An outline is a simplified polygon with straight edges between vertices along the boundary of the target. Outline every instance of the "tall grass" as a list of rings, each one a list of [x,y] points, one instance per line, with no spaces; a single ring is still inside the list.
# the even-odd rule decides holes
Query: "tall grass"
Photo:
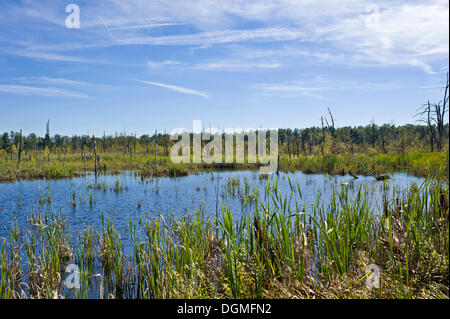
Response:
[[[116,230],[112,216],[101,214],[101,229],[99,233],[88,227],[82,235],[74,256],[70,253],[75,244],[70,242],[64,230],[64,220],[54,215],[46,217],[37,227],[36,236],[24,236],[15,228],[11,227],[11,238],[5,239],[0,247],[0,298],[16,298],[20,296],[47,298],[62,296],[63,265],[74,261],[80,268],[82,286],[70,297],[85,298],[92,296],[110,298],[449,298],[449,185],[436,179],[428,179],[421,185],[402,190],[398,197],[398,190],[378,184],[383,190],[382,200],[373,206],[372,202],[373,188],[361,186],[353,197],[348,191],[348,185],[334,186],[330,200],[325,201],[318,197],[311,207],[304,207],[300,186],[289,181],[290,191],[282,194],[276,181],[268,180],[263,194],[251,193],[249,184],[240,189],[253,200],[252,211],[238,216],[227,206],[223,206],[217,221],[205,212],[203,205],[197,212],[180,217],[158,215],[129,222],[129,242]],[[376,264],[381,270],[381,284],[379,288],[368,289],[365,284],[368,264]],[[93,292],[89,287],[94,271],[101,277],[101,293]],[[132,254],[127,257],[124,245],[130,242]],[[25,247],[27,260],[21,260],[19,251]]]
[[[258,169],[258,165],[249,163],[196,163],[178,164],[172,163],[168,156],[158,156],[158,170],[154,164],[154,155],[124,155],[120,153],[101,153],[100,162],[98,169],[100,174],[109,173],[114,174],[124,170],[137,171],[142,177],[157,176],[177,177],[200,172],[219,170]],[[47,157],[37,154],[24,159],[19,163],[0,157],[0,181],[12,181],[20,179],[47,178],[64,178],[78,176],[85,174],[85,169],[90,172],[94,171],[94,163],[93,156],[89,155],[86,162],[86,168],[83,158],[78,154],[68,154],[63,161],[57,154],[51,154],[48,162]],[[448,152],[430,153],[378,154],[373,155],[361,154],[356,154],[359,160],[373,172],[378,174],[401,170],[407,171],[412,174],[420,176],[437,175],[446,175],[448,180],[449,157]],[[366,169],[350,154],[303,155],[291,158],[283,153],[280,158],[280,171],[293,171],[300,170],[306,173],[313,173],[344,174],[350,171],[356,174],[367,174]]]
[[[436,153],[415,153],[393,154],[378,154],[374,155],[360,154],[353,156],[350,154],[341,154],[302,156],[291,158],[283,155],[280,160],[280,170],[285,171],[293,171],[300,170],[306,173],[326,173],[335,175],[340,174],[346,174],[351,171],[354,174],[367,174],[366,168],[359,163],[355,156],[374,174],[382,174],[402,170],[414,175],[426,177],[430,175],[437,176],[446,176],[448,181],[449,157],[448,152]]]

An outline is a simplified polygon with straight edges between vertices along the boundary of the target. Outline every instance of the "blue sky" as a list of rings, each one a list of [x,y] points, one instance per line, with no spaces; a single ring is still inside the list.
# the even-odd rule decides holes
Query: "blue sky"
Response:
[[[127,0],[71,1],[49,0],[17,0],[0,2],[0,131],[20,130],[45,134],[45,122],[50,118],[52,134],[112,134],[119,132],[142,134],[182,127],[192,130],[192,120],[200,119],[206,127],[231,128],[299,128],[320,125],[320,117],[327,114],[327,106],[332,109],[337,126],[367,125],[373,117],[376,123],[392,123],[398,125],[414,122],[416,109],[428,100],[438,101],[448,68],[449,50],[449,1],[434,0],[428,1],[304,0],[218,0],[162,1]],[[73,3],[80,7],[80,29],[66,28],[66,6]]]

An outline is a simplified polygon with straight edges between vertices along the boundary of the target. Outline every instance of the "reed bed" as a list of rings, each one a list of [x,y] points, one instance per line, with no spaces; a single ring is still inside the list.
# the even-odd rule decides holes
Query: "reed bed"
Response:
[[[291,158],[285,155],[280,157],[280,171],[295,171],[300,170],[305,173],[311,174],[316,173],[326,173],[332,175],[346,174],[350,172],[356,174],[367,175],[366,166],[374,174],[378,175],[398,171],[404,171],[417,176],[426,177],[430,175],[437,176],[447,176],[448,181],[449,157],[449,153],[445,152],[435,153],[415,153],[393,154],[354,154],[337,154],[313,155],[307,156],[303,155]],[[366,167],[362,166],[358,160],[360,160]]]
[[[168,156],[158,156],[158,164],[156,168],[154,155],[126,155],[119,153],[101,153],[98,168],[98,174],[115,174],[125,170],[138,172],[143,177],[156,177],[161,176],[178,177],[202,172],[224,170],[258,170],[258,164],[250,164],[245,158],[245,163],[196,163],[178,164],[172,163]],[[64,158],[56,154],[47,156],[37,153],[22,159],[20,163],[0,157],[0,181],[12,181],[24,179],[51,178],[65,178],[84,175],[89,172],[93,172],[95,167],[92,153],[86,156],[86,160],[78,154],[67,154]],[[430,153],[378,154],[356,154],[359,160],[374,173],[379,174],[401,170],[406,171],[411,174],[424,177],[430,175],[446,175],[448,180],[449,157],[448,152]],[[351,154],[343,153],[338,155],[330,154],[302,155],[291,158],[284,154],[280,156],[279,170],[286,172],[300,170],[306,173],[326,173],[335,175],[348,173],[368,175],[366,170]]]
[[[0,239],[0,298],[449,298],[449,192],[448,183],[429,178],[421,185],[402,190],[400,195],[382,182],[375,187],[383,187],[383,198],[373,205],[371,199],[374,189],[361,186],[354,196],[350,196],[347,185],[333,187],[331,199],[325,200],[319,199],[310,207],[304,207],[300,186],[289,180],[290,192],[282,194],[275,180],[268,179],[263,193],[253,192],[250,183],[245,180],[243,186],[230,179],[227,185],[230,191],[237,187],[241,190],[244,205],[251,205],[251,211],[242,215],[236,214],[226,205],[221,207],[219,216],[216,220],[201,207],[194,213],[181,217],[148,215],[137,220],[130,219],[127,234],[121,234],[114,225],[113,215],[101,214],[101,229],[87,228],[76,238],[70,237],[64,218],[51,211],[41,215],[32,214],[28,230],[20,229],[15,220],[11,221],[9,237]],[[74,263],[80,268],[80,288],[69,289],[64,285],[66,265]],[[379,288],[368,288],[365,281],[370,275],[366,267],[371,264],[377,265],[381,271]]]

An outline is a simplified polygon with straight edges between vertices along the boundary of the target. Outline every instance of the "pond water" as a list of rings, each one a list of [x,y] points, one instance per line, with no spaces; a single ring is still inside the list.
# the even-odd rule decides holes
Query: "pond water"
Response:
[[[111,216],[118,231],[126,237],[129,232],[129,219],[136,220],[140,217],[157,218],[159,214],[179,216],[195,212],[203,203],[206,215],[215,216],[217,207],[225,205],[230,207],[233,215],[237,218],[253,209],[250,205],[244,206],[245,198],[258,190],[261,198],[268,179],[260,179],[258,172],[244,171],[206,173],[176,178],[167,177],[144,179],[132,172],[127,172],[113,176],[109,175],[99,176],[96,183],[94,176],[90,175],[83,177],[58,180],[44,180],[22,181],[0,184],[0,238],[8,236],[11,221],[14,216],[20,227],[26,228],[29,223],[27,219],[33,210],[41,213],[52,210],[65,216],[71,232],[77,232],[84,229],[87,224],[100,230],[100,216],[102,212]],[[298,183],[302,194],[301,199],[298,193],[294,194],[301,208],[304,204],[307,211],[320,195],[320,201],[326,203],[331,197],[332,186],[349,184],[349,194],[354,195],[360,186],[372,188],[371,196],[374,211],[380,210],[376,203],[381,196],[383,182],[378,182],[372,177],[359,176],[356,180],[349,176],[329,176],[320,174],[309,175],[299,172],[271,176],[272,183],[276,181],[281,194],[291,194],[288,177],[295,189]],[[388,183],[391,197],[413,184],[420,185],[425,179],[396,172]],[[72,205],[74,195],[76,205]],[[50,193],[51,202],[47,201]],[[246,184],[248,188],[245,192]]]
[[[247,201],[257,191],[259,200],[270,202],[270,196],[265,199],[265,189],[269,182],[276,185],[282,196],[297,202],[300,208],[308,214],[312,211],[311,206],[318,203],[326,205],[332,197],[333,188],[337,190],[348,186],[348,195],[351,201],[361,187],[367,189],[366,195],[371,203],[371,208],[376,212],[380,212],[383,189],[392,197],[398,196],[413,184],[419,185],[425,180],[402,173],[393,174],[389,182],[378,182],[372,177],[359,176],[356,180],[349,176],[331,176],[317,174],[309,175],[299,172],[271,176],[269,180],[252,171],[204,173],[177,178],[166,177],[141,179],[139,175],[133,172],[125,172],[118,175],[104,175],[97,178],[91,175],[71,179],[20,181],[12,183],[0,183],[0,244],[11,235],[12,223],[14,219],[21,230],[26,231],[30,226],[29,218],[33,211],[36,215],[54,212],[64,216],[68,227],[71,244],[78,246],[79,234],[88,226],[95,228],[97,233],[101,233],[101,216],[103,212],[112,220],[121,237],[125,256],[132,256],[133,248],[130,236],[129,220],[136,222],[141,218],[158,218],[160,214],[166,218],[170,216],[180,217],[188,213],[193,213],[203,207],[206,216],[215,218],[216,210],[220,211],[222,206],[229,206],[235,220],[246,214],[254,214],[255,204]],[[99,280],[89,280],[89,298],[99,298],[101,290]],[[95,261],[93,273],[102,274],[101,264]],[[27,261],[26,252],[22,250],[21,257],[24,262],[21,266],[25,272]],[[70,296],[70,290],[64,286],[63,295]]]

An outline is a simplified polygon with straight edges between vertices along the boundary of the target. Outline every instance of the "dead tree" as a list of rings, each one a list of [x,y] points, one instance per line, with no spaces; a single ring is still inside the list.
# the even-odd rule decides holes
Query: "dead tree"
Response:
[[[295,156],[295,135],[292,139],[292,154],[294,158]]]
[[[95,138],[93,144],[94,160],[94,164],[95,178],[97,181],[98,171],[98,166],[97,168],[99,157],[96,152],[96,143]]]
[[[330,120],[331,124],[329,123],[327,118],[325,116],[325,121],[327,125],[328,131],[330,132],[332,140],[332,153],[335,153],[335,146],[336,140],[335,142],[336,134],[335,123],[334,118],[331,111],[329,107],[327,108],[330,116]]]
[[[321,117],[322,134],[322,135],[321,152],[323,156],[324,152],[324,146],[326,139],[325,133],[324,120],[322,116]]]
[[[432,103],[428,100],[426,104],[421,107],[416,114],[416,116],[420,116],[419,121],[426,123],[429,129],[430,139],[430,149],[432,153],[434,150],[434,144],[437,144],[437,151],[442,151],[443,144],[443,140],[445,133],[445,115],[448,111],[449,93],[449,74],[447,73],[446,85],[444,87],[444,99],[436,103]]]
[[[438,138],[438,150],[441,151],[442,149],[442,143],[444,136],[444,126],[445,114],[447,111],[446,109],[448,105],[449,98],[448,93],[449,95],[449,75],[447,72],[447,77],[446,84],[444,88],[444,99],[437,103],[434,103],[434,108],[435,118],[437,126]]]
[[[168,136],[166,132],[166,130],[164,130],[164,144],[165,156],[168,156],[168,142],[167,140]]]
[[[356,159],[360,164],[366,171],[368,174],[372,176],[378,181],[390,180],[392,178],[387,174],[375,174],[369,170],[367,166],[363,163],[360,161],[358,157],[354,155],[354,156]],[[354,177],[355,177],[351,172],[349,173]]]
[[[333,138],[334,140],[335,136],[335,122],[333,116],[329,107],[327,108],[330,116],[331,125],[329,124],[327,119],[325,117],[325,120],[331,135]]]
[[[290,137],[288,134],[287,139],[287,144],[286,142],[287,146],[288,154],[289,155],[289,159],[291,159],[291,155],[290,142]]]
[[[433,119],[432,116],[432,106],[429,100],[426,105],[425,103],[418,111],[415,116],[420,116],[419,120],[417,121],[422,122],[424,122],[428,126],[430,139],[430,151],[433,152],[434,150],[434,145],[436,138],[436,132]]]
[[[21,160],[22,146],[22,130],[20,130],[19,141],[18,159],[18,164],[19,164]]]
[[[82,150],[84,165],[84,173],[86,173],[86,158],[85,145],[82,146]]]
[[[156,173],[158,168],[157,155],[157,130],[155,130],[155,163]]]
[[[374,119],[375,118],[372,118],[371,123],[371,137],[372,147],[375,148],[376,140],[376,125]]]

